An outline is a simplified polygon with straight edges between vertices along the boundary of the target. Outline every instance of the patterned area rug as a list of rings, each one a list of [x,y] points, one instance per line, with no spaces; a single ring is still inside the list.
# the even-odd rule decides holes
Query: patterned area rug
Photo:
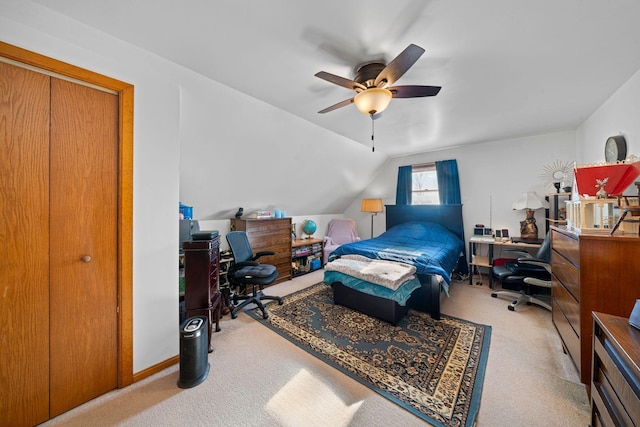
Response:
[[[478,413],[492,327],[442,315],[441,321],[433,321],[429,315],[412,310],[395,326],[333,303],[333,292],[329,286],[320,283],[285,297],[282,307],[273,302],[268,304],[269,319],[263,320],[260,310],[250,310],[249,314],[292,342],[435,426],[472,426]]]

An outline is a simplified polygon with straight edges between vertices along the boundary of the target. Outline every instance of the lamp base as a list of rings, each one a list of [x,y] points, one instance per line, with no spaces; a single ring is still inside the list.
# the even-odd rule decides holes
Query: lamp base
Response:
[[[536,221],[534,217],[534,210],[526,210],[526,216],[525,220],[520,222],[520,230],[522,239],[538,239],[538,228],[536,224]]]

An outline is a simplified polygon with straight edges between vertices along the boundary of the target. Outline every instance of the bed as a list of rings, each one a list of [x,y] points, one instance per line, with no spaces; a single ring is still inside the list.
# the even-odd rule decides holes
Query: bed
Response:
[[[407,282],[408,288],[402,288],[402,295],[397,298],[386,290],[380,292],[380,288],[357,275],[353,275],[325,268],[325,283],[332,286],[336,303],[395,324],[406,314],[409,308],[425,312],[435,319],[440,319],[440,303],[442,295],[446,295],[451,278],[451,274],[456,266],[464,263],[466,267],[463,223],[462,218],[462,205],[386,205],[386,231],[379,237],[343,245],[330,254],[330,261],[345,257],[363,256],[372,259],[399,262],[415,266],[415,279]]]

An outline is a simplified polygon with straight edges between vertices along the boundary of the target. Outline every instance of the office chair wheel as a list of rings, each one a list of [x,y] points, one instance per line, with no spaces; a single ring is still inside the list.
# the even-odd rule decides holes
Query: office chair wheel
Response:
[[[509,312],[510,311],[515,311],[515,307],[510,305],[508,307]]]
[[[236,319],[237,317],[237,313],[235,313],[232,309],[231,313],[231,317],[232,319]]]
[[[281,298],[278,299],[278,304],[281,305],[283,305],[283,299]]]
[[[491,297],[496,298],[497,298],[497,294],[495,293],[491,293]]]
[[[263,313],[263,319],[266,319],[264,320],[268,319],[269,316],[267,312]]]

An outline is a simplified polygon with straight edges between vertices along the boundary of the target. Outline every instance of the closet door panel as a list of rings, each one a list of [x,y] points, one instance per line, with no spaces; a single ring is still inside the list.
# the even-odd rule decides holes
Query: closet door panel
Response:
[[[118,96],[67,81],[51,78],[51,204],[50,227],[51,263],[51,324],[51,418],[117,387],[117,218]]]
[[[36,425],[48,419],[49,407],[49,225],[48,219],[49,203],[49,77],[11,65],[0,62],[0,218],[0,376],[0,425]]]
[[[49,224],[48,218],[49,204],[49,77],[5,63],[0,63],[0,213],[2,217],[0,228],[0,347],[3,351],[0,367],[0,425],[34,425],[49,419]]]

